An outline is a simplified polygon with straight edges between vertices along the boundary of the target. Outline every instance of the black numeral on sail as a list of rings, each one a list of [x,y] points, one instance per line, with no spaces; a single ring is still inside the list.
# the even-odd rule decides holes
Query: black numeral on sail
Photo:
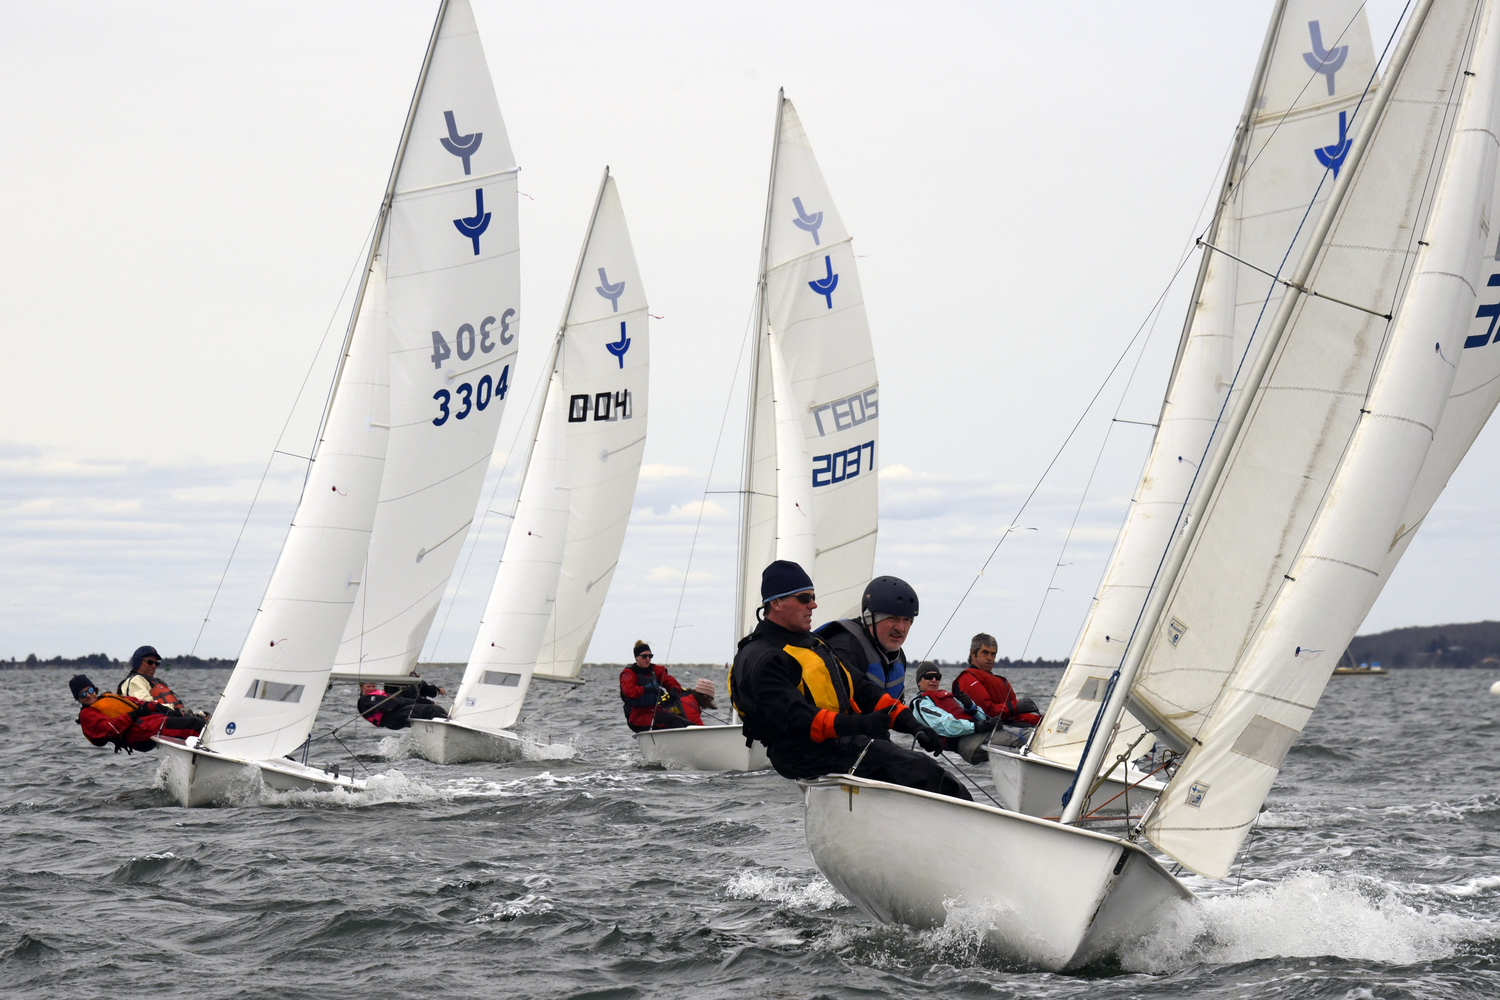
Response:
[[[482,376],[476,386],[466,382],[461,384],[451,393],[446,388],[433,394],[433,399],[439,403],[439,415],[431,420],[435,426],[443,426],[451,416],[462,421],[475,410],[484,411],[493,400],[504,400],[508,389],[509,366],[505,365],[497,380],[488,375]],[[455,412],[450,410],[454,393],[458,396],[463,408]]]

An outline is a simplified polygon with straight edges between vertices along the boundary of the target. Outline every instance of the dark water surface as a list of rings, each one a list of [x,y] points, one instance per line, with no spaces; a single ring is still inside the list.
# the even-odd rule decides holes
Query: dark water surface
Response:
[[[361,722],[344,730],[349,748],[385,778],[360,795],[266,794],[228,808],[183,810],[156,788],[157,760],[93,749],[80,736],[63,671],[7,671],[8,700],[0,711],[0,843],[0,993],[7,997],[381,998],[414,996],[590,998],[1140,997],[1433,998],[1500,997],[1500,699],[1488,694],[1495,672],[1406,671],[1385,678],[1335,679],[1307,731],[1293,749],[1246,852],[1238,883],[1190,882],[1204,900],[1149,927],[1121,964],[1060,976],[1009,967],[981,943],[982,928],[951,926],[928,933],[878,925],[843,900],[817,872],[805,847],[798,787],[770,773],[721,776],[644,768],[623,725],[612,670],[587,670],[585,687],[537,686],[521,730],[540,743],[571,744],[573,758],[490,764],[441,767],[405,757],[401,741]],[[228,673],[173,670],[164,676],[191,705],[211,707]],[[953,842],[931,830],[931,864],[956,864],[995,845]],[[352,716],[353,688],[340,685],[326,698],[317,733]],[[1055,671],[1013,671],[1022,693],[1050,693]],[[351,764],[341,748],[325,739],[311,759]]]

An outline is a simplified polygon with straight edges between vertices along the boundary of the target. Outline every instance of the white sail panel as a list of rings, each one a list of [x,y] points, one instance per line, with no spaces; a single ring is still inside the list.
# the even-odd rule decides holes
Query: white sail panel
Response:
[[[818,620],[825,621],[857,612],[861,595],[872,575],[877,531],[878,381],[870,333],[852,246],[791,101],[783,100],[780,139],[770,197],[764,322],[767,334],[785,365],[803,441],[803,455],[777,455],[778,475],[800,478],[809,488],[816,560],[810,570],[819,598]],[[782,523],[778,512],[778,537],[796,536],[802,525]]]
[[[534,676],[571,681],[577,677],[615,573],[634,500],[646,439],[649,383],[649,322],[647,302],[615,181],[607,174],[580,262],[579,278],[565,317],[563,380],[568,399],[565,479],[570,499],[567,539],[556,591],[556,602],[536,662]]]
[[[294,751],[307,737],[317,713],[339,639],[357,594],[381,483],[388,433],[388,355],[385,326],[383,259],[376,255],[321,441],[314,458],[302,498],[263,599],[238,660],[206,730],[205,742],[215,749],[250,759],[276,758]]]
[[[515,162],[468,0],[449,0],[413,117],[410,136],[398,174],[390,214],[386,325],[391,349],[391,429],[381,493],[361,593],[348,620],[335,669],[360,676],[385,677],[408,674],[415,665],[473,517],[507,399],[519,343],[519,265]]]
[[[758,325],[751,358],[752,375],[747,416],[745,462],[738,572],[738,605],[732,646],[755,628],[762,572],[777,556],[777,457],[771,356],[762,325]]]
[[[1457,127],[1447,151],[1429,224],[1374,383],[1338,471],[1300,552],[1226,691],[1198,733],[1198,740],[1145,826],[1153,843],[1198,873],[1225,877],[1293,741],[1306,723],[1340,655],[1378,595],[1389,555],[1401,540],[1403,515],[1443,415],[1475,317],[1476,292],[1489,255],[1489,211],[1495,200],[1496,163],[1500,158],[1500,33],[1492,5],[1470,75],[1458,75],[1470,41],[1474,7],[1433,11],[1424,29],[1428,61],[1429,101],[1462,98]],[[1403,158],[1385,165],[1426,174],[1430,162]]]
[[[1190,310],[1151,448],[1116,546],[1053,699],[1034,737],[1032,751],[1070,766],[1078,763],[1108,678],[1118,666],[1220,416],[1239,394],[1230,387],[1252,332],[1266,327],[1281,301],[1283,287],[1235,257],[1274,272],[1301,257],[1310,229],[1303,221],[1318,214],[1331,188],[1323,160],[1348,155],[1348,118],[1375,73],[1376,60],[1362,3],[1352,0],[1297,0],[1286,4],[1278,21],[1269,26],[1263,77],[1254,80],[1208,243],[1228,253],[1204,252],[1198,293]],[[1141,733],[1141,725],[1127,715],[1121,722],[1109,760],[1128,749]]]
[[[1191,746],[1231,673],[1253,637],[1299,550],[1359,418],[1389,326],[1382,314],[1392,310],[1417,249],[1413,234],[1422,231],[1432,195],[1427,167],[1443,148],[1449,119],[1447,101],[1459,55],[1447,30],[1423,34],[1414,51],[1396,88],[1328,234],[1319,249],[1306,283],[1320,297],[1300,296],[1215,489],[1148,646],[1130,694],[1131,713],[1160,725],[1161,738],[1182,748]]]
[[[551,617],[568,528],[569,496],[564,484],[568,398],[561,373],[554,368],[542,409],[537,435],[526,468],[514,520],[476,639],[455,699],[451,717],[475,728],[505,730],[515,723],[529,683],[545,629]]]

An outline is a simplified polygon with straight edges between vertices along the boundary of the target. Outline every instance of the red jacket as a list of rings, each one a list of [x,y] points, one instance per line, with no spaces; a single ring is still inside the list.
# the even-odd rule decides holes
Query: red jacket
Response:
[[[685,692],[678,681],[669,674],[663,665],[653,663],[652,676],[649,680],[641,675],[633,665],[624,668],[620,676],[620,693],[625,706],[628,725],[649,728],[653,725],[658,707],[680,706],[682,716],[692,725],[703,725],[696,697]],[[664,701],[662,697],[664,690],[668,696]]]
[[[999,718],[1002,723],[1035,726],[1040,722],[1040,716],[1033,713],[1016,713],[1017,698],[1012,687],[1006,679],[999,675],[983,671],[971,665],[959,674],[953,685],[953,690],[965,694],[992,718]]]
[[[939,689],[934,691],[921,693],[918,697],[925,696],[930,698],[937,707],[963,721],[977,721],[965,708],[963,704],[950,692]]]
[[[130,713],[144,705],[147,713],[156,711],[150,702],[105,692],[92,705],[81,708],[78,721],[86,738],[97,747],[111,742],[129,744],[150,743],[171,717],[166,714],[142,714],[133,720]]]

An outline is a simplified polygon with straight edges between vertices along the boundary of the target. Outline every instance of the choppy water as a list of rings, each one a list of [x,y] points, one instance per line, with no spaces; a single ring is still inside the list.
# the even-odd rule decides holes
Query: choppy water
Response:
[[[1500,699],[1488,695],[1491,672],[1413,671],[1375,679],[1337,679],[1289,759],[1245,854],[1240,884],[1199,883],[1203,903],[1169,916],[1116,965],[1063,976],[1011,968],[980,944],[980,928],[953,925],[930,933],[874,924],[823,881],[804,846],[798,788],[773,774],[710,775],[644,768],[624,730],[612,672],[594,670],[577,690],[542,684],[520,729],[547,747],[526,763],[440,767],[403,756],[401,741],[360,723],[347,729],[349,748],[387,777],[360,795],[262,794],[231,808],[180,810],[154,787],[158,761],[92,749],[79,734],[63,671],[6,672],[9,700],[0,711],[0,843],[0,980],[6,997],[372,998],[434,994],[489,997],[1007,997],[1440,998],[1500,996]],[[226,673],[176,670],[167,679],[190,704],[212,706]],[[932,830],[932,864],[956,864],[991,845],[951,843]],[[341,686],[325,702],[319,733],[352,715],[353,689]],[[1050,692],[1055,672],[1015,671],[1022,692]],[[328,743],[312,760],[348,759]]]

